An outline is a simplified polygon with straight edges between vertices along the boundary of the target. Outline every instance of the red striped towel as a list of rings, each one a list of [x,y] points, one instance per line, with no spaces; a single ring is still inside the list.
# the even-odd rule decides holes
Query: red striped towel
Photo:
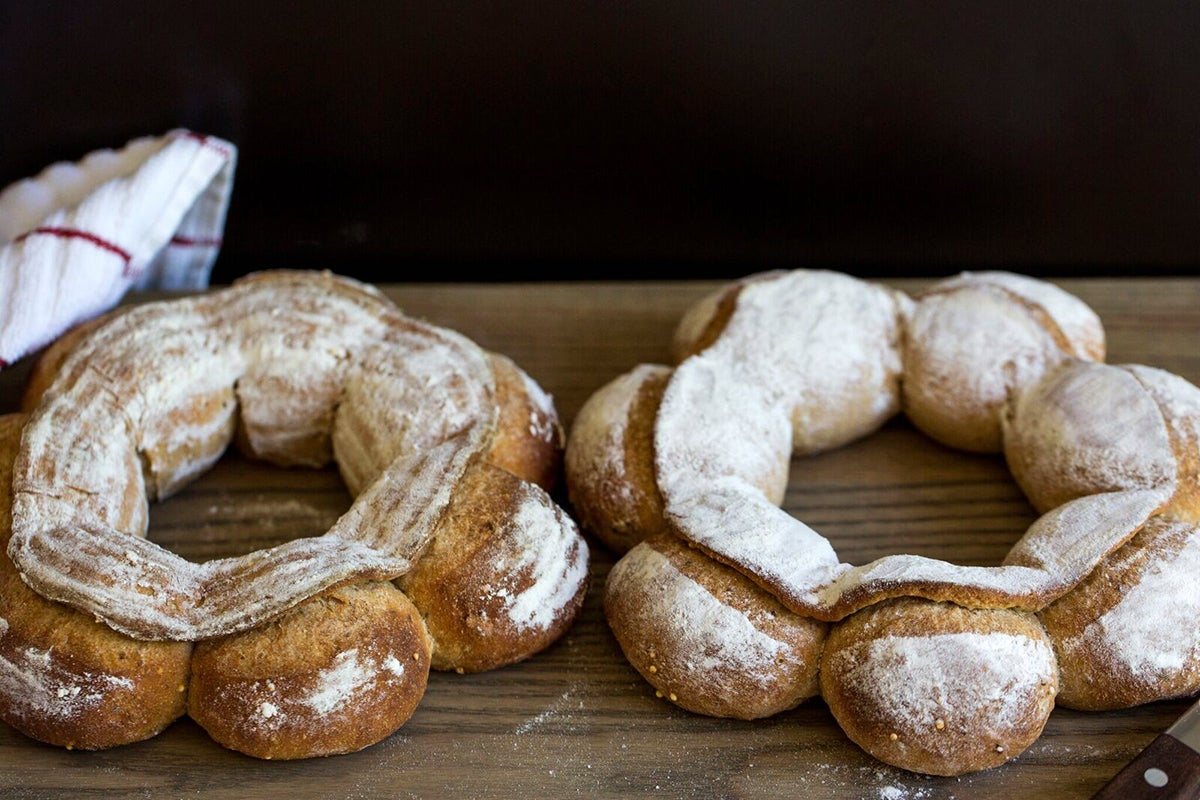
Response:
[[[119,150],[97,150],[75,163],[52,164],[35,177],[16,182],[0,192],[0,369],[53,340],[70,326],[93,317],[116,305],[130,288],[197,289],[206,287],[219,249],[236,166],[237,148],[227,141],[185,130],[174,130],[162,136],[135,139]]]

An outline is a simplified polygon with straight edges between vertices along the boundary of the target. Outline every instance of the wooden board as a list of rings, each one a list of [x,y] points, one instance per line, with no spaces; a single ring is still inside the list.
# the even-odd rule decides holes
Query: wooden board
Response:
[[[0,723],[0,795],[6,798],[187,797],[222,798],[612,797],[867,798],[1087,798],[1185,709],[1182,700],[1103,714],[1055,710],[1041,738],[1013,763],[960,778],[928,778],[888,767],[868,757],[844,736],[819,699],[766,720],[745,722],[699,717],[665,703],[625,662],[600,612],[600,590],[613,559],[592,539],[592,587],[583,615],[559,643],[525,663],[480,675],[435,674],[413,718],[388,740],[355,754],[297,762],[261,762],[221,748],[186,717],[150,741],[97,753],[71,752],[39,744]],[[899,420],[865,442],[794,464],[786,507],[832,540],[844,559],[858,563],[892,552],[912,552],[975,564],[995,564],[1035,516],[998,458],[965,455],[936,446]],[[410,284],[383,287],[409,313],[458,330],[488,348],[510,355],[552,394],[567,424],[584,401],[599,386],[638,363],[666,361],[669,337],[681,310],[717,284],[682,282],[503,285]],[[195,484],[152,511],[152,538],[191,558],[240,553],[295,536],[320,533],[350,502],[334,471],[284,471],[228,457]],[[1109,337],[1109,362],[1149,363],[1200,383],[1200,280],[1063,280],[1102,315]],[[28,360],[0,374],[0,412],[15,409]],[[911,291],[923,282],[896,282]]]

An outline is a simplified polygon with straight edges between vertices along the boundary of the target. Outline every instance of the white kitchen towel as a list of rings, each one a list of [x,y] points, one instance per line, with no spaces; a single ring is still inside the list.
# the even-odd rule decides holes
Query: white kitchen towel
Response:
[[[114,307],[130,288],[184,290],[206,288],[221,244],[237,159],[236,146],[219,138],[181,129],[159,136],[134,139],[119,150],[96,150],[75,163],[62,162],[51,165],[34,177],[15,182],[0,192],[0,369],[47,344],[71,326]]]

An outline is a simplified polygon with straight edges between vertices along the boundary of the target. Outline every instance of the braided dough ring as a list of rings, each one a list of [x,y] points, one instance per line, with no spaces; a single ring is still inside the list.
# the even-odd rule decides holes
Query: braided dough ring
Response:
[[[846,734],[871,755],[901,768],[935,774],[959,774],[1001,765],[1037,739],[1056,701],[1082,708],[1112,707],[1200,690],[1200,640],[1193,625],[1180,624],[1167,636],[1124,639],[1134,620],[1160,612],[1156,593],[1168,590],[1182,608],[1165,615],[1172,624],[1200,612],[1200,591],[1190,579],[1197,562],[1196,389],[1182,379],[1143,367],[1106,367],[1101,322],[1083,302],[1051,285],[1007,272],[966,273],[937,283],[916,297],[837,273],[800,270],[758,274],[724,287],[685,313],[672,344],[675,366],[640,364],[589,397],[572,424],[565,459],[569,496],[580,523],[621,556],[608,575],[604,598],[606,617],[627,659],[664,697],[693,712],[751,718],[774,714],[820,692]],[[900,410],[929,437],[954,448],[1003,454],[1040,516],[998,567],[966,567],[910,555],[892,555],[859,567],[841,562],[825,538],[779,509],[790,457],[834,448],[872,432]]]
[[[548,495],[562,446],[562,431],[549,396],[508,359],[485,351],[459,334],[407,317],[373,287],[326,273],[275,271],[247,276],[223,291],[123,310],[49,350],[25,396],[31,413],[1,418],[5,468],[13,471],[0,496],[8,558],[0,559],[0,717],[32,737],[69,747],[101,748],[152,736],[186,710],[222,745],[262,758],[299,758],[358,750],[391,734],[410,716],[423,694],[430,669],[489,670],[528,657],[556,640],[574,622],[586,590],[588,550],[576,526]],[[289,466],[319,466],[334,460],[355,501],[325,536],[294,540],[244,556],[191,564],[145,539],[148,502],[167,496],[214,463],[232,441],[250,456]]]

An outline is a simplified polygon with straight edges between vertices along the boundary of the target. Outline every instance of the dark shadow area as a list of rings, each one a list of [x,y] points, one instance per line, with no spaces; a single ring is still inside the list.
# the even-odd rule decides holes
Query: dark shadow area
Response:
[[[1003,268],[1048,276],[1194,273],[1200,265],[1200,6],[1136,3],[1008,3],[996,5],[915,2],[401,3],[229,2],[154,5],[85,1],[0,4],[0,185],[130,138],[184,126],[228,139],[239,147],[238,173],[214,283],[269,266],[327,267],[376,281],[726,277],[774,267],[823,266],[865,276],[942,275],[965,269]]]

